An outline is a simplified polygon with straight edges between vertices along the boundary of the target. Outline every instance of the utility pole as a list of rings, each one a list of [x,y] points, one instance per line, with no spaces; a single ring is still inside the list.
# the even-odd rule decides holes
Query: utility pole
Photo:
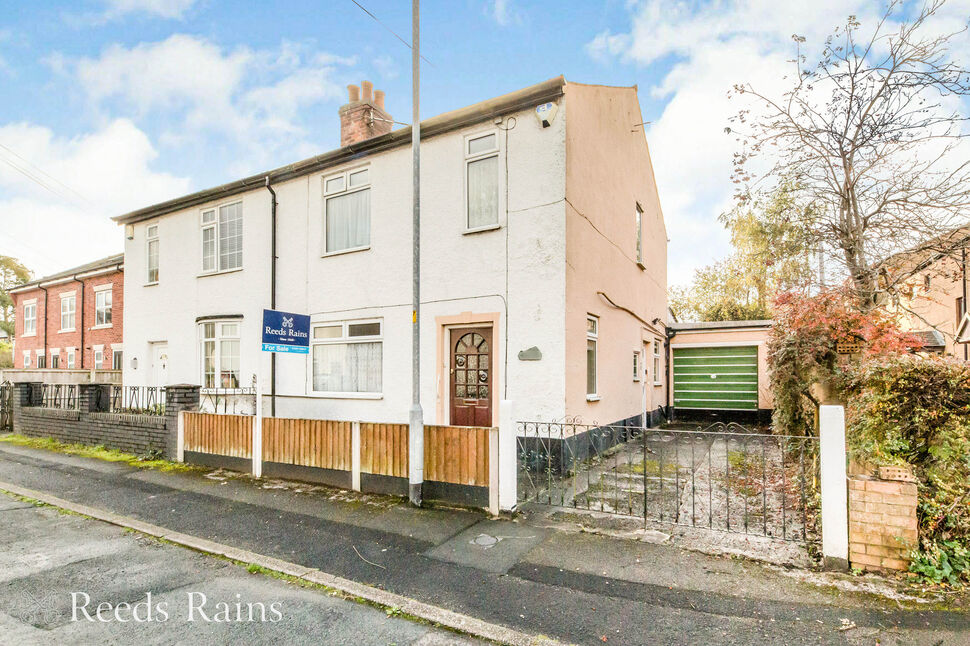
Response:
[[[422,503],[423,470],[424,462],[424,435],[423,412],[420,400],[420,185],[420,126],[419,103],[420,56],[419,43],[419,0],[412,0],[412,161],[413,183],[412,201],[413,207],[413,253],[412,266],[413,298],[412,323],[412,403],[409,419],[409,497],[411,504],[420,507]]]

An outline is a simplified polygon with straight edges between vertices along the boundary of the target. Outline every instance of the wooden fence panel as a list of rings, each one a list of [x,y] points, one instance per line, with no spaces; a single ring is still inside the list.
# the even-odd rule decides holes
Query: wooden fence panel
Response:
[[[263,461],[347,471],[351,470],[352,422],[310,419],[272,418],[263,417]]]
[[[399,424],[361,423],[361,472],[398,477],[408,477],[408,424]]]
[[[488,441],[489,427],[425,426],[425,479],[434,481],[476,486],[489,486],[489,462]]]
[[[186,412],[184,416],[184,450],[203,453],[251,459],[252,455],[252,427],[253,417],[244,415],[221,415],[204,413]]]

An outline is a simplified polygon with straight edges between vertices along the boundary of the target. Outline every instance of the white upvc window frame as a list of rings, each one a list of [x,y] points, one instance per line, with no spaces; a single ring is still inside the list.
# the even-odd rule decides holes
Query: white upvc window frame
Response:
[[[598,392],[598,348],[599,326],[599,317],[591,314],[587,314],[586,319],[586,359],[585,363],[586,367],[586,397],[587,401],[596,401],[600,400],[600,396]],[[590,384],[589,361],[590,343],[592,343],[593,361],[592,384]]]
[[[93,356],[94,368],[98,370],[103,369],[104,363],[104,345],[94,345],[92,348],[93,352]]]
[[[77,325],[77,291],[71,291],[69,292],[63,292],[59,294],[60,300],[60,327],[59,332],[72,332],[76,331]],[[71,327],[65,327],[65,316],[70,316]],[[65,312],[65,305],[69,302],[73,303],[69,310]]]
[[[44,350],[40,349],[35,350],[35,355],[36,367],[39,369],[43,369],[47,368],[46,354]]]
[[[66,350],[67,358],[66,365],[66,369],[70,370],[75,369],[76,363],[76,348],[72,347],[68,347]]]
[[[639,203],[636,203],[635,208],[635,240],[636,264],[642,269],[646,269],[643,260],[643,219],[644,213],[642,208]]]
[[[36,336],[37,330],[37,303],[35,299],[29,301],[25,301],[23,305],[24,329],[23,336]],[[31,323],[29,331],[28,330],[28,322]],[[30,316],[28,316],[28,311],[30,312]]]
[[[662,369],[662,350],[661,352],[662,345],[660,341],[654,338],[653,345],[653,366],[654,370],[653,383],[655,386],[659,386],[663,384],[661,367]]]
[[[638,349],[633,352],[633,382],[641,382],[641,353]]]
[[[369,250],[372,244],[373,222],[373,192],[371,198],[367,244],[358,246],[331,250],[327,248],[328,230],[328,201],[334,198],[355,193],[371,190],[373,186],[371,176],[371,165],[365,165],[349,168],[339,172],[321,177],[323,196],[322,211],[322,224],[321,257],[325,257]],[[351,186],[351,176],[362,173],[366,173],[366,182],[355,186]],[[328,189],[328,184],[342,179],[342,187],[338,189]]]
[[[158,224],[154,223],[146,227],[145,259],[146,265],[146,285],[155,285],[159,283],[160,245],[160,239],[158,233]],[[153,264],[152,246],[154,242],[155,247],[154,262]]]
[[[308,376],[308,388],[311,395],[328,398],[363,399],[382,399],[384,388],[384,333],[385,329],[383,318],[358,319],[331,321],[321,320],[312,322],[310,332],[310,354],[307,362]],[[323,345],[345,345],[352,343],[372,343],[381,345],[381,391],[328,391],[315,389],[313,369],[314,348]],[[375,335],[350,335],[350,325],[367,325],[378,324],[381,330]],[[316,338],[315,329],[339,327],[341,328],[340,336],[325,338]]]
[[[501,196],[503,188],[503,175],[501,167],[499,135],[497,130],[492,129],[468,134],[463,137],[463,176],[462,180],[463,192],[464,213],[463,233],[467,234],[498,229],[502,226],[502,205]],[[469,168],[471,164],[492,157],[496,158],[496,185],[498,196],[496,203],[496,209],[495,222],[473,227],[469,226]],[[485,138],[493,135],[495,142],[494,147],[473,153],[470,152],[471,142]]]
[[[237,318],[198,321],[198,338],[200,381],[203,390],[224,389],[234,390],[244,387],[242,377],[242,319]],[[236,371],[236,385],[223,385],[223,358],[222,348],[223,342],[236,341],[239,365]],[[213,342],[213,385],[207,385],[205,366],[206,357],[205,344],[209,341]],[[212,323],[214,336],[207,336],[205,326]],[[235,326],[235,333],[227,331],[226,326]]]
[[[114,370],[123,370],[123,366],[124,352],[122,344],[111,344],[112,368]]]
[[[91,329],[105,329],[113,327],[113,304],[113,285],[109,283],[104,285],[95,286],[93,289],[95,297],[95,324]]]
[[[241,246],[244,242],[245,236],[244,221],[245,217],[242,212],[243,200],[237,199],[201,209],[199,214],[200,230],[199,246],[200,252],[200,275],[208,275],[226,273],[243,270],[244,256],[242,245],[240,249],[240,258],[238,266],[222,267],[222,261],[220,211],[231,206],[240,205]],[[211,230],[213,237],[213,267],[208,268],[206,266],[205,234]],[[212,220],[206,220],[208,214],[212,214]]]
[[[28,349],[23,352],[23,369],[31,369],[31,353]]]

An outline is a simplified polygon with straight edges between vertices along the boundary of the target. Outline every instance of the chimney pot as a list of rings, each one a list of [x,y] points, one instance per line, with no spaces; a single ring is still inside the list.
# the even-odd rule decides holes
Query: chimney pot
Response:
[[[376,90],[374,93],[374,105],[382,111],[384,111],[384,102],[385,92],[381,90]]]
[[[386,113],[384,107],[385,93],[379,90],[375,92],[373,88],[373,83],[369,81],[363,81],[360,87],[353,85],[348,85],[349,103],[339,109],[341,128],[341,146],[347,146],[391,132],[393,124],[391,116]]]
[[[349,97],[349,102],[356,102],[360,100],[360,88],[357,86],[352,84],[347,86]]]
[[[362,101],[369,103],[373,101],[373,97],[372,93],[373,89],[373,83],[366,80],[361,83],[362,91]]]

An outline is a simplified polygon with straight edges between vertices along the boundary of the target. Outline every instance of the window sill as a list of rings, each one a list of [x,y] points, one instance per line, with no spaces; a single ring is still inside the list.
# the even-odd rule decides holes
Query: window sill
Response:
[[[480,227],[467,229],[463,230],[463,235],[467,235],[484,232],[497,230],[502,228],[502,224],[498,223],[496,224],[488,225]]]
[[[357,247],[321,253],[321,258],[336,256],[352,253],[370,250],[370,244],[365,246]]]
[[[156,286],[160,283],[158,281],[154,281],[152,282],[147,282],[142,285],[146,287]]]
[[[210,276],[215,276],[240,272],[244,269],[241,267],[237,268],[218,271],[203,272],[197,275],[197,278],[209,277]]]
[[[640,269],[645,271],[647,269],[646,268],[645,264],[641,261],[637,261],[636,263],[639,268]]]
[[[598,395],[589,395],[589,393],[586,397],[587,402],[593,402],[600,401],[601,397]]]
[[[352,392],[344,393],[334,393],[312,392],[308,395],[311,397],[323,399],[348,399],[371,400],[379,400],[383,399],[383,393],[356,393]]]
[[[113,325],[114,324],[103,324],[101,325],[96,325],[91,327],[90,330],[112,329]]]
[[[60,329],[57,334],[66,333],[71,333],[76,332],[76,328],[72,328],[68,329]]]
[[[663,386],[663,382],[655,382],[652,384],[656,387],[658,387]]]
[[[21,335],[21,338],[30,337],[37,337],[36,332],[32,333],[25,333]]]

